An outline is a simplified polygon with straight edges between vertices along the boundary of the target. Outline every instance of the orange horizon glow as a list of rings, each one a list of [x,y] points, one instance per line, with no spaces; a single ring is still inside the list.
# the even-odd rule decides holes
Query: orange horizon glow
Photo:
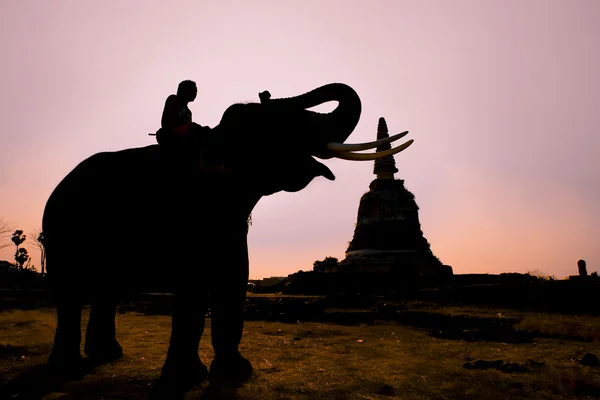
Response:
[[[600,155],[600,52],[596,43],[600,33],[600,3],[594,0],[562,1],[381,1],[348,3],[340,0],[293,3],[270,1],[208,3],[183,0],[174,5],[154,0],[143,2],[86,3],[67,0],[24,0],[6,5],[0,18],[5,33],[0,39],[3,57],[1,83],[0,216],[28,234],[40,228],[44,205],[53,188],[77,164],[94,153],[155,144],[149,133],[158,129],[164,101],[182,79],[193,79],[199,87],[198,97],[190,106],[195,122],[214,127],[229,104],[258,100],[258,93],[268,89],[274,98],[295,96],[332,81],[350,84],[362,98],[363,114],[349,142],[374,141],[379,117],[385,117],[391,134],[410,130],[404,140],[415,139],[413,145],[395,157],[399,178],[415,194],[422,230],[434,253],[457,274],[540,271],[560,278],[577,274],[577,260],[586,259],[589,272],[600,270]],[[341,259],[353,234],[360,197],[374,178],[372,162],[325,161],[337,178],[331,182],[319,177],[299,193],[279,193],[262,199],[254,210],[249,235],[251,279],[286,275],[302,270],[311,270],[313,262],[331,256]],[[0,249],[0,260],[13,261],[14,247]],[[40,266],[38,249],[26,242],[33,264]]]

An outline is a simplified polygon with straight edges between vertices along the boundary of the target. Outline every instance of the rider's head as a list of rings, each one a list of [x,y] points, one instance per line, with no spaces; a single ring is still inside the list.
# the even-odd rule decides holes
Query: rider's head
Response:
[[[186,101],[192,101],[196,98],[197,92],[197,87],[195,82],[190,80],[185,80],[180,82],[178,86],[177,92],[177,96],[181,98]]]

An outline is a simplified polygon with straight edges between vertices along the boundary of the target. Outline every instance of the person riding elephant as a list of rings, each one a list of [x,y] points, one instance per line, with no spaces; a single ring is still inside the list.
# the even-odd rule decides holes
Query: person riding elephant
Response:
[[[196,83],[191,80],[183,80],[178,85],[177,92],[168,96],[165,102],[161,119],[161,127],[156,133],[156,139],[158,144],[165,149],[166,154],[170,157],[173,163],[177,164],[182,162],[185,164],[191,162],[201,170],[205,172],[215,173],[232,172],[221,163],[206,159],[204,150],[214,138],[209,127],[200,125],[192,120],[192,113],[187,104],[195,100],[198,92]]]
[[[159,144],[166,143],[171,143],[176,140],[188,141],[192,139],[198,139],[202,130],[202,126],[192,121],[192,113],[188,106],[189,103],[194,101],[197,95],[197,86],[195,82],[191,80],[184,80],[179,83],[176,94],[172,94],[168,96],[165,102],[161,119],[161,127],[157,133],[156,139]]]

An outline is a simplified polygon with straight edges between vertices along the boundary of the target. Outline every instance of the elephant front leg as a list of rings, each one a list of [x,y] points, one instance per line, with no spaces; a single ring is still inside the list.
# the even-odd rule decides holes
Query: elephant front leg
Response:
[[[244,319],[244,310],[246,298],[248,276],[247,261],[242,260],[242,265],[247,267],[240,269],[238,264],[238,274],[231,274],[235,269],[224,269],[230,272],[227,276],[217,277],[211,291],[211,330],[212,344],[216,355],[210,366],[210,373],[209,378],[213,381],[226,381],[235,385],[241,384],[250,378],[253,372],[252,364],[239,353],[239,345],[242,338]]]
[[[205,320],[208,304],[207,293],[197,287],[187,290],[183,293],[179,292],[175,294],[172,318],[172,327],[170,341],[166,359],[161,373],[160,384],[178,391],[187,391],[207,377],[208,372],[207,368],[200,359],[198,353],[200,341],[205,325]],[[196,294],[199,290],[203,294]]]

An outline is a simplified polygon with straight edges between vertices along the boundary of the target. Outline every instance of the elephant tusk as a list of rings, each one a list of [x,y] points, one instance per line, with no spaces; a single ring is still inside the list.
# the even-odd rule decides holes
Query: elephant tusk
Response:
[[[359,153],[345,152],[335,153],[334,157],[347,160],[366,161],[380,159],[389,156],[393,155],[402,151],[409,147],[414,141],[413,138],[405,143],[395,148],[387,150],[374,153]]]
[[[332,151],[337,152],[358,151],[371,149],[397,140],[405,136],[409,132],[404,130],[404,132],[394,135],[390,137],[371,142],[363,143],[352,144],[348,144],[333,142],[328,143],[327,148]]]

